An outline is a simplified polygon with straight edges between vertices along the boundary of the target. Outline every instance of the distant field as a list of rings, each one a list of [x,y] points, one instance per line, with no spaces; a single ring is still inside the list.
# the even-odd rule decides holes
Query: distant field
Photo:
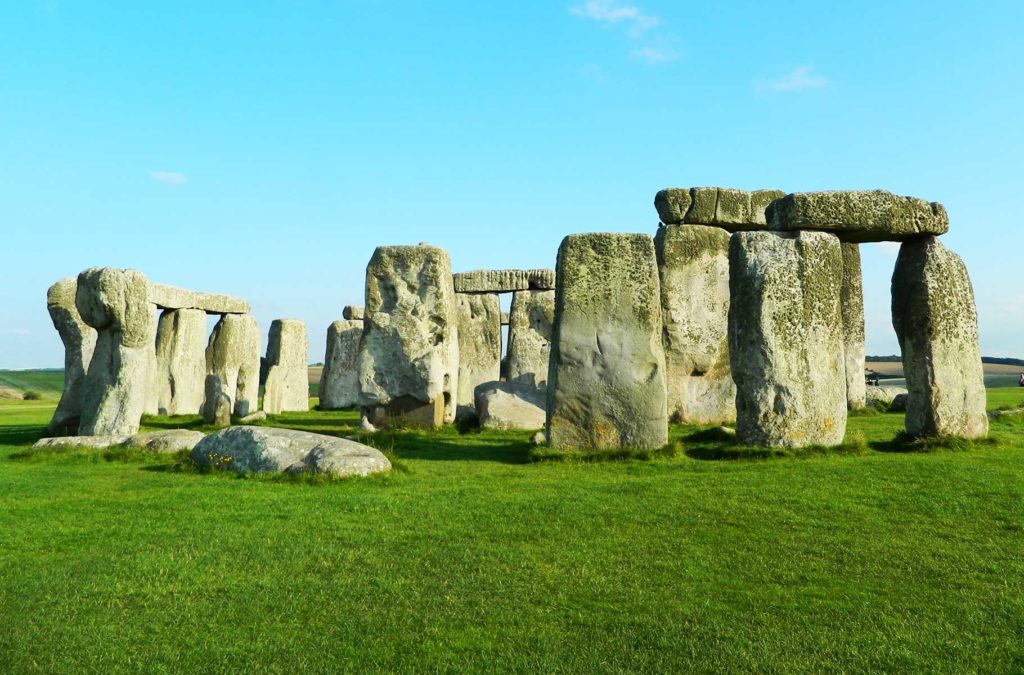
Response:
[[[15,392],[22,393],[26,391],[36,391],[47,397],[58,397],[63,389],[64,377],[62,370],[0,370],[0,389],[7,390],[11,393]]]
[[[991,388],[1011,387],[1017,385],[1020,374],[1024,369],[1019,365],[983,364],[986,387]],[[903,363],[898,361],[890,361],[886,362],[867,362],[867,368],[882,375],[884,379],[895,379],[900,380],[904,379]],[[905,384],[901,380],[898,384]]]

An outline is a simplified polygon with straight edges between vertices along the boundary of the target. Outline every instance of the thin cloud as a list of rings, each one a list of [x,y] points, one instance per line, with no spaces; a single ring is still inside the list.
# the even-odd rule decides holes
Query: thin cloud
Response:
[[[676,51],[670,48],[645,47],[631,51],[632,57],[649,65],[656,65],[676,59]]]
[[[660,18],[646,14],[634,5],[622,4],[616,0],[587,0],[582,4],[569,7],[569,13],[587,19],[609,24],[617,24],[625,22],[628,26],[627,33],[631,38],[637,39],[649,30],[660,24]]]
[[[187,177],[182,173],[166,171],[153,171],[149,174],[152,180],[159,183],[175,186],[179,186],[185,184],[187,181]]]
[[[804,65],[797,68],[789,74],[774,80],[762,80],[757,83],[757,88],[762,91],[767,91],[777,93],[785,93],[814,88],[822,88],[829,84],[828,80],[815,72],[811,66]]]
[[[885,256],[895,258],[899,253],[901,245],[899,242],[887,241],[876,242],[877,249]]]

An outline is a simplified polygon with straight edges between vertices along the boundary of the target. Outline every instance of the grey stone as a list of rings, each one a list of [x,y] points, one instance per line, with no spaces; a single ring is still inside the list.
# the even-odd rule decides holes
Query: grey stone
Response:
[[[240,473],[259,472],[311,472],[342,476],[364,476],[389,470],[391,466],[386,457],[375,449],[349,440],[300,431],[270,427],[238,426],[209,435],[192,449],[191,458],[198,466],[230,470]]]
[[[907,394],[907,389],[903,387],[883,385],[881,386],[865,386],[865,397],[866,405],[875,408],[881,408],[888,410],[896,397],[901,394]]]
[[[535,446],[542,446],[547,445],[547,438],[546,434],[544,430],[540,430],[535,433],[531,438],[531,444]]]
[[[731,188],[711,187],[670,188],[659,191],[655,198],[655,206],[663,223],[667,225],[686,224],[714,225],[732,232],[765,229],[767,224],[765,210],[771,202],[784,196],[784,192],[777,190],[767,190],[745,191]]]
[[[346,320],[355,320],[362,321],[365,316],[364,306],[360,306],[348,305],[343,308],[343,318]]]
[[[304,412],[309,410],[308,355],[308,338],[305,323],[294,319],[279,319],[273,321],[270,328],[267,351],[267,364],[269,368],[265,385],[263,409],[270,414],[299,411]]]
[[[986,396],[979,344],[976,310],[973,289],[965,266],[959,257],[947,249],[933,236],[902,243],[892,280],[892,308],[893,324],[902,349],[904,372],[909,393],[904,427],[910,436],[951,436],[978,438],[987,436]]]
[[[502,311],[500,315],[501,325],[504,326],[508,326],[510,322],[510,313]]]
[[[96,436],[71,436],[44,438],[40,439],[32,445],[32,449],[52,449],[75,448],[106,449],[123,445],[128,442],[131,436],[123,435],[98,435]]]
[[[244,417],[256,411],[258,407],[260,363],[260,331],[256,320],[250,315],[229,314],[222,316],[211,333],[206,350],[206,375],[216,375],[220,380],[218,391],[227,395],[231,403],[229,410],[239,417]],[[209,407],[211,400],[207,398],[204,405]]]
[[[893,398],[889,408],[889,412],[901,412],[905,413],[907,410],[907,404],[909,396],[909,393],[900,393]]]
[[[912,197],[899,196],[883,190],[868,191],[833,191],[790,194],[772,203],[768,210],[769,229],[782,231],[817,230],[833,232],[846,242],[903,241],[925,235],[941,235],[948,231],[948,216],[942,204]]]
[[[172,310],[177,309],[193,309],[212,314],[247,314],[251,311],[250,306],[247,302],[239,298],[227,295],[198,292],[162,284],[150,283],[148,290],[149,301],[162,309]]]
[[[502,342],[499,298],[497,294],[468,294],[456,293],[456,304],[458,319],[459,363],[457,405],[461,408],[472,408],[474,404],[474,391],[478,385],[499,379],[501,367],[501,352]]]
[[[367,433],[375,433],[377,429],[368,419],[365,415],[361,417],[359,425],[360,430]]]
[[[226,392],[222,378],[218,375],[211,374],[206,376],[204,390],[204,400],[203,415],[205,423],[211,425],[219,427],[226,427],[231,425],[231,416],[233,403],[230,395]]]
[[[536,269],[534,270],[478,270],[454,274],[453,279],[455,291],[459,293],[502,293],[525,290],[553,290],[555,286],[555,274],[553,270],[547,269]]]
[[[264,421],[268,419],[268,414],[264,411],[260,410],[246,416],[242,417],[238,420],[241,424],[246,425],[252,424],[256,422]]]
[[[369,262],[366,273],[366,295],[364,327],[358,358],[360,404],[365,408],[388,408],[385,414],[370,414],[372,424],[381,419],[400,419],[407,411],[435,410],[435,399],[439,399],[444,421],[454,421],[459,365],[458,322],[449,256],[443,249],[425,245],[378,247]],[[417,421],[434,422],[433,412],[429,415],[414,415]]]
[[[192,415],[201,413],[204,401],[204,388],[206,369],[205,347],[207,338],[206,315],[202,310],[192,309],[166,310],[160,315],[156,336],[157,408],[160,415]]]
[[[327,332],[326,354],[319,387],[319,405],[321,409],[332,410],[354,407],[359,404],[358,355],[360,341],[363,329],[363,320],[337,320],[329,326]]]
[[[534,430],[544,427],[546,419],[545,405],[546,401],[536,389],[530,386],[517,386],[513,383],[496,381],[482,384],[475,389],[475,407],[479,420],[480,427],[489,429],[510,430]]]
[[[847,389],[847,401],[848,409],[855,410],[865,407],[866,368],[865,349],[864,308],[862,280],[862,272],[859,245],[854,243],[842,243],[843,267],[843,280],[841,292],[841,310],[843,330],[844,359]]]
[[[47,429],[48,434],[77,434],[80,421],[83,382],[96,344],[97,332],[83,321],[76,307],[77,277],[69,277],[59,281],[49,288],[47,295],[47,310],[65,348],[64,365],[64,387],[60,400]]]
[[[659,229],[655,239],[660,275],[662,312],[664,321],[663,342],[665,351],[669,415],[675,420],[686,423],[703,424],[733,423],[736,417],[735,389],[730,370],[728,342],[729,282],[729,232],[717,227],[684,224],[666,226]]]
[[[510,381],[521,383],[528,383],[546,395],[550,354],[555,295],[554,291],[518,291],[513,295],[509,320],[507,364],[508,369],[507,376]]]
[[[133,436],[126,440],[124,445],[142,448],[157,453],[171,454],[183,451],[190,451],[201,441],[206,437],[202,432],[182,429],[174,429],[138,434]]]
[[[847,403],[840,298],[843,273],[842,253],[839,240],[831,234],[816,232],[785,234],[770,232],[743,232],[732,235],[730,247],[730,284],[729,341],[731,368],[737,388],[737,439],[744,444],[774,447],[840,444],[844,438],[847,413]]]
[[[553,448],[656,448],[667,444],[666,368],[661,338],[662,324],[658,272],[652,238],[641,234],[578,234],[565,237],[558,252],[556,297],[548,388],[547,437]]]

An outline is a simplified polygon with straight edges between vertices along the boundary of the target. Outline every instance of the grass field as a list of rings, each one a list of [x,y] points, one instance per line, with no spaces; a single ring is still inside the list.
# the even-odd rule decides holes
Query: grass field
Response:
[[[372,439],[396,464],[388,476],[322,484],[201,474],[174,468],[177,459],[128,455],[109,462],[101,453],[24,453],[46,424],[53,403],[4,401],[0,414],[0,672],[439,671],[605,672],[610,671],[853,671],[1022,672],[1024,666],[1024,419],[994,420],[993,443],[918,453],[893,440],[903,423],[898,413],[851,417],[846,450],[766,459],[700,435],[695,427],[672,427],[679,456],[651,461],[530,462],[529,433],[383,433]],[[276,425],[343,435],[354,433],[355,413],[309,413],[274,417]],[[990,390],[990,408],[1024,406],[1024,389]],[[149,428],[202,424],[190,419],[147,419]]]
[[[59,398],[64,385],[64,376],[62,370],[0,370],[0,388],[16,392],[35,391],[49,398]]]

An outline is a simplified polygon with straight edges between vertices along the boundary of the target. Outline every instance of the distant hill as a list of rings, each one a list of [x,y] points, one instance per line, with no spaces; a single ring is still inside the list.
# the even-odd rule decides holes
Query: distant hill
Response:
[[[47,398],[59,397],[63,389],[64,383],[63,369],[36,369],[34,370],[0,370],[0,396],[7,397],[19,396],[27,391],[34,391],[42,394]]]
[[[992,357],[982,356],[982,363],[996,365],[1020,366],[1024,368],[1024,359],[997,357]],[[865,358],[866,362],[901,362],[903,358],[899,355],[889,355],[887,356],[868,356]]]

